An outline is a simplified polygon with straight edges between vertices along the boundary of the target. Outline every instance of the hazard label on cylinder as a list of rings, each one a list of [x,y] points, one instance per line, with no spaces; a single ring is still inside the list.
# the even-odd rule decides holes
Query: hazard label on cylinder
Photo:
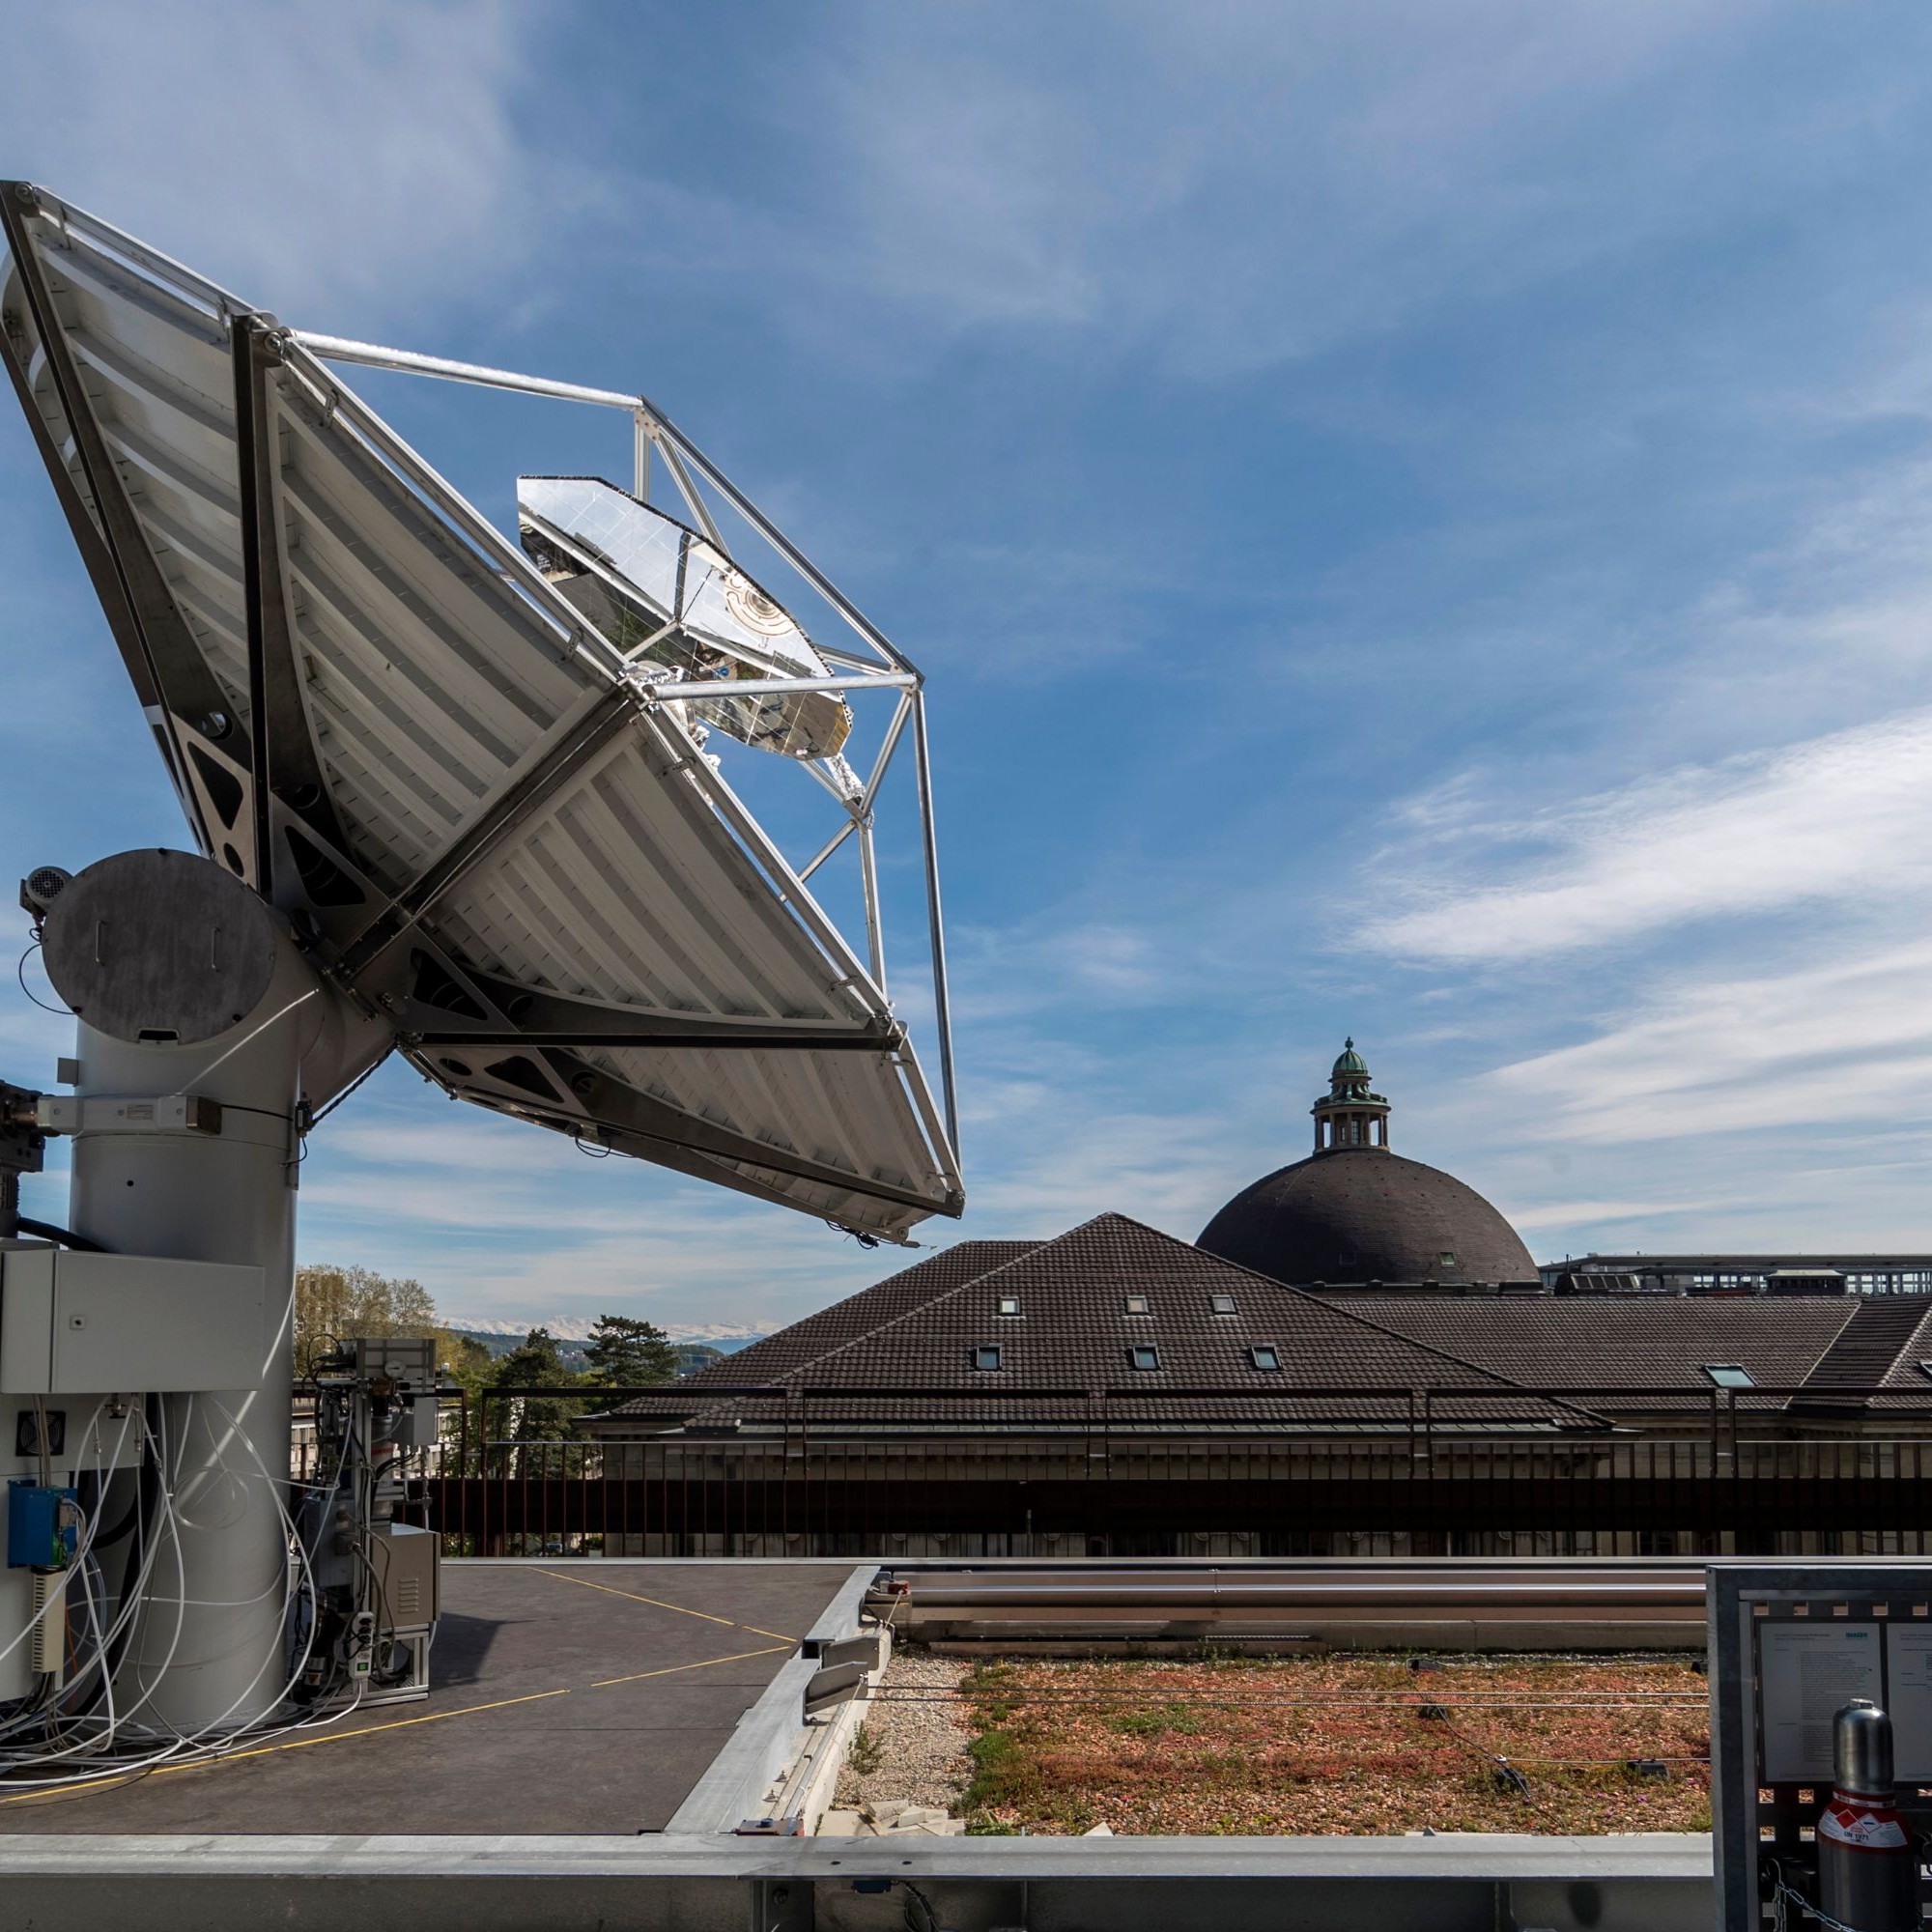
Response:
[[[1901,1851],[1909,1848],[1912,1840],[1900,1816],[1890,1808],[1859,1804],[1838,1800],[1826,1808],[1816,1827],[1819,1837],[1857,1851]]]

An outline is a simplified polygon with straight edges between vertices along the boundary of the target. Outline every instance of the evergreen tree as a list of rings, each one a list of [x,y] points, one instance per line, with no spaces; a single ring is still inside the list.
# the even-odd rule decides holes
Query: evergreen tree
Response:
[[[497,1359],[491,1386],[497,1388],[567,1388],[573,1379],[563,1366],[557,1343],[545,1326],[531,1329],[526,1341]],[[553,1443],[567,1439],[576,1405],[565,1399],[526,1395],[489,1405],[494,1429],[502,1429],[506,1406],[514,1412],[507,1439],[519,1444]],[[556,1452],[539,1453],[524,1448],[515,1456],[516,1473],[526,1475],[568,1473],[569,1456],[567,1451],[559,1463]]]
[[[624,1386],[655,1386],[674,1380],[679,1373],[678,1350],[660,1328],[647,1321],[609,1314],[599,1316],[583,1350],[594,1381]]]

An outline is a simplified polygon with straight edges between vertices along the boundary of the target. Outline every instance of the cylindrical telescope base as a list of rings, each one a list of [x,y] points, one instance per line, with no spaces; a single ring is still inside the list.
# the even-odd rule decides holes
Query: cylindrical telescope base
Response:
[[[56,902],[45,927],[49,975],[78,1015],[80,1127],[73,1139],[70,1218],[74,1232],[115,1254],[260,1266],[267,1290],[251,1384],[216,1391],[149,1390],[159,1478],[146,1480],[138,1608],[115,1679],[116,1721],[142,1732],[218,1735],[258,1721],[277,1708],[286,1690],[294,1243],[301,1059],[324,1025],[327,995],[275,915],[252,891],[207,861],[182,853],[130,852],[79,874]],[[145,1104],[183,1095],[219,1103],[218,1126],[164,1124],[185,1111]],[[171,1311],[156,1306],[150,1319],[166,1325]]]

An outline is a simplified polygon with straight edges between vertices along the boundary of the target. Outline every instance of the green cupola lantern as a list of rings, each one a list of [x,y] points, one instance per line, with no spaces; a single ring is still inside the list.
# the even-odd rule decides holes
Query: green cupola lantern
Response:
[[[1315,1123],[1315,1151],[1322,1153],[1353,1149],[1385,1151],[1388,1145],[1387,1124],[1390,1104],[1386,1097],[1372,1091],[1370,1067],[1350,1037],[1331,1069],[1329,1094],[1318,1099],[1311,1110]]]

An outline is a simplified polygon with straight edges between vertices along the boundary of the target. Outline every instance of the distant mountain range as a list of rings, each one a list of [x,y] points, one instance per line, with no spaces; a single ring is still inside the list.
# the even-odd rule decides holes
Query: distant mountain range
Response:
[[[594,1322],[586,1318],[558,1317],[515,1321],[451,1318],[445,1323],[454,1333],[474,1338],[488,1346],[493,1338],[507,1337],[520,1344],[534,1327],[544,1327],[559,1342],[584,1342],[593,1334]],[[746,1324],[715,1323],[710,1324],[669,1323],[664,1329],[669,1340],[708,1343],[726,1353],[776,1331],[782,1324],[769,1321]]]
[[[493,1357],[500,1357],[522,1344],[534,1326],[547,1327],[558,1344],[560,1363],[567,1373],[582,1374],[590,1368],[583,1351],[592,1324],[565,1318],[543,1322],[469,1321],[444,1323],[454,1335],[478,1343]],[[777,1327],[774,1322],[753,1333],[720,1324],[695,1327],[671,1327],[666,1331],[676,1349],[680,1374],[688,1374],[760,1338]]]

